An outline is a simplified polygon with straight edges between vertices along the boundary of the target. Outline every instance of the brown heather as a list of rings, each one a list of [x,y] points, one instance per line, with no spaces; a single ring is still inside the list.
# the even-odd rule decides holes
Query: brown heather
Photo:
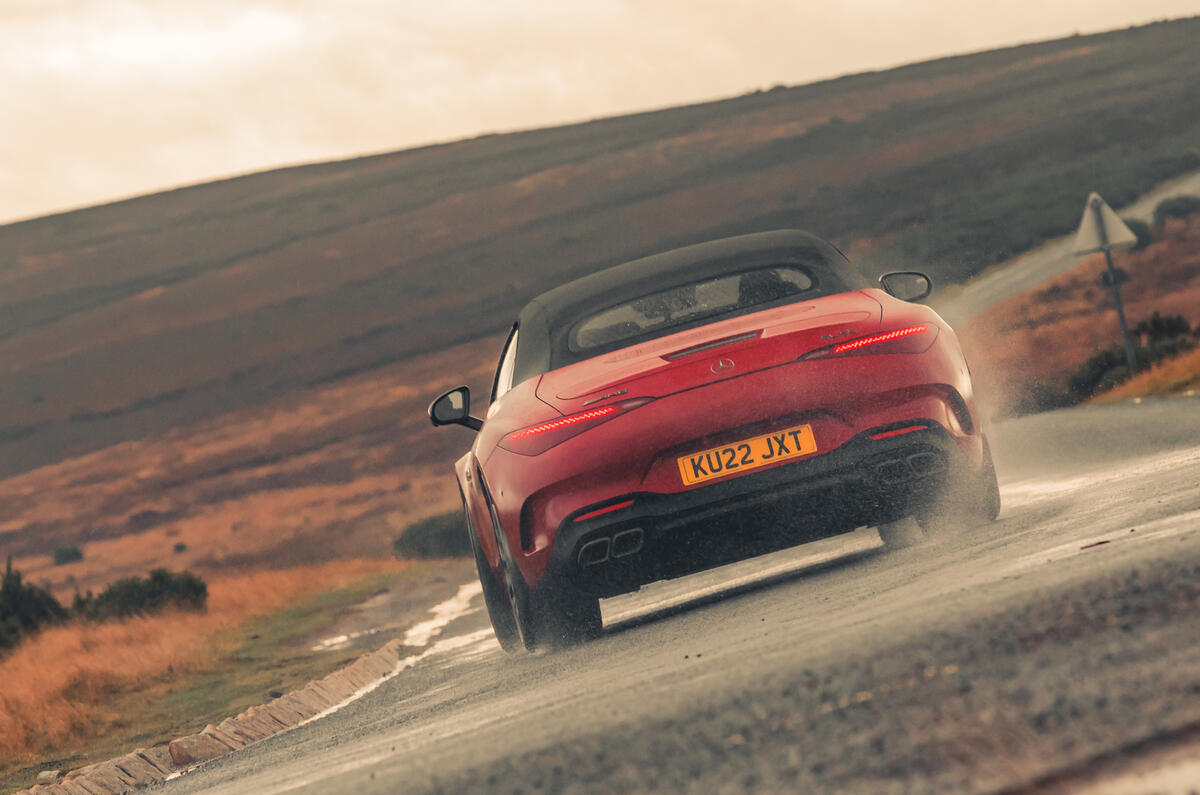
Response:
[[[1110,290],[1099,283],[1105,261],[1097,254],[1043,285],[1013,296],[959,325],[958,333],[973,371],[977,390],[986,413],[1006,415],[1039,385],[1063,393],[1069,375],[1097,350],[1121,342]],[[1188,219],[1169,221],[1160,238],[1141,252],[1116,251],[1113,263],[1127,272],[1130,280],[1122,285],[1122,296],[1131,327],[1157,312],[1164,316],[1183,315],[1194,327],[1200,323],[1200,214]],[[1110,396],[1119,400],[1145,394],[1168,394],[1196,381],[1200,360],[1193,354],[1168,361],[1117,388]]]
[[[172,611],[158,615],[93,624],[73,623],[48,629],[28,639],[0,662],[0,759],[10,763],[90,736],[103,727],[121,720],[106,704],[116,695],[142,692],[163,681],[201,672],[211,667],[219,654],[222,636],[253,618],[277,611],[315,593],[349,586],[367,576],[394,571],[409,565],[403,561],[375,560],[349,560],[317,565],[228,576],[210,582],[208,608],[200,613]]]

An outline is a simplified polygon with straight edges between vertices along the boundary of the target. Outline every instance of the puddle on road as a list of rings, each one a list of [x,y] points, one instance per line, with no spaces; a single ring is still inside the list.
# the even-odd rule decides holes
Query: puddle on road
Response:
[[[338,650],[342,649],[358,638],[379,633],[383,629],[379,628],[373,628],[366,630],[353,632],[339,635],[324,639],[310,648],[315,652]]]
[[[471,601],[483,592],[478,580],[461,586],[455,596],[431,608],[431,618],[412,627],[404,634],[402,641],[404,645],[418,648],[426,645],[448,625],[455,620],[479,610],[479,606],[471,607]],[[378,627],[359,631],[341,634],[323,639],[310,648],[317,652],[342,649],[358,638],[373,635],[383,631],[384,627]]]
[[[482,594],[482,586],[478,580],[462,585],[455,596],[431,609],[432,618],[413,627],[404,635],[403,645],[417,647],[425,646],[433,636],[440,634],[443,629],[454,620],[479,610],[479,606],[471,607],[472,599]]]

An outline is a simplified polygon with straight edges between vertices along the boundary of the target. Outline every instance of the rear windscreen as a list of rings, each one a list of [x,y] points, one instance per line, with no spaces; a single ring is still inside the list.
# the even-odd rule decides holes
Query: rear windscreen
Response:
[[[650,336],[662,336],[680,327],[690,327],[706,320],[744,313],[752,308],[789,301],[815,288],[817,282],[807,270],[791,265],[778,265],[728,274],[656,292],[603,310],[585,318],[573,326],[568,336],[568,346],[572,352],[583,353]]]

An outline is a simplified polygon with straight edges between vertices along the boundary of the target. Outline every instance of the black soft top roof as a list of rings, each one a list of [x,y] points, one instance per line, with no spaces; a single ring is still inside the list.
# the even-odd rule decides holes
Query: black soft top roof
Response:
[[[572,354],[565,341],[570,328],[581,319],[603,309],[665,289],[757,266],[799,264],[815,272],[819,292],[807,294],[806,298],[863,288],[869,285],[839,250],[817,236],[798,230],[779,230],[732,237],[676,249],[605,269],[578,279],[539,295],[525,306],[518,317],[519,337],[514,376],[514,384],[585,357]]]

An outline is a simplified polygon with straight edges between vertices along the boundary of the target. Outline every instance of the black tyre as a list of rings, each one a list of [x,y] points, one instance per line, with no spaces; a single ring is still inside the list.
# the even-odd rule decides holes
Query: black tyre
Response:
[[[917,518],[926,531],[935,532],[970,528],[996,520],[1001,508],[1001,502],[995,466],[987,439],[983,438],[983,462],[979,471],[959,470],[952,471],[948,477],[945,488],[933,504],[918,514]]]
[[[921,545],[927,540],[926,531],[919,522],[909,516],[901,519],[881,524],[877,527],[881,540],[890,549],[902,549]]]
[[[477,572],[481,585],[485,604],[494,632],[502,649],[507,652],[514,652],[520,647],[518,634],[504,589],[494,575],[483,554],[471,515],[463,498],[463,508]]]
[[[507,601],[520,645],[531,652],[539,648],[538,628],[533,619],[534,612],[528,589],[521,574],[513,562],[508,559],[502,550]]]
[[[578,592],[567,587],[554,588],[544,587],[534,596],[535,609],[534,620],[537,626],[536,633],[540,643],[545,647],[562,648],[593,640],[602,634],[602,619],[598,599]]]
[[[598,598],[585,595],[571,588],[545,583],[535,591],[531,590],[513,559],[493,506],[489,505],[490,511],[504,573],[505,596],[514,629],[513,648],[521,645],[531,652],[541,649],[561,648],[581,643],[599,636],[602,630],[602,620]]]
[[[976,479],[974,503],[974,515],[981,523],[994,521],[998,516],[1001,509],[1001,501],[996,470],[988,442],[985,436],[983,443],[983,467]]]
[[[507,652],[515,652],[521,648],[521,641],[505,590],[496,579],[488,565],[468,516],[468,524],[471,535],[471,544],[478,575],[481,583],[484,601],[493,630],[502,649]]]
[[[515,627],[521,643],[529,651],[566,648],[598,637],[602,631],[602,619],[598,600],[565,587],[554,587],[546,584],[534,591],[528,588],[518,568],[507,558],[505,564],[507,594]]]

